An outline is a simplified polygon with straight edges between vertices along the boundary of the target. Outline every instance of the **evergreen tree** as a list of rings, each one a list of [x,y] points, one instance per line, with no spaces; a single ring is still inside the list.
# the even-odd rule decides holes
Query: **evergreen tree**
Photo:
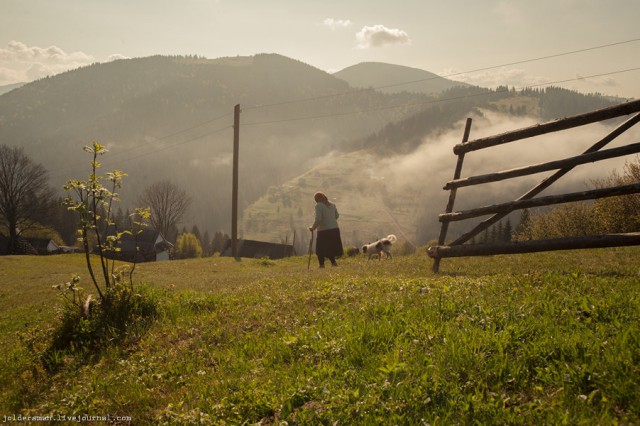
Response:
[[[48,221],[52,228],[55,229],[62,239],[65,245],[75,245],[77,237],[76,231],[77,229],[77,218],[75,214],[69,210],[64,204],[64,198],[58,197],[52,205],[48,219]]]
[[[125,217],[124,213],[121,207],[118,207],[118,209],[114,216],[114,220],[113,220],[116,226],[116,229],[121,230],[123,230],[128,229],[127,218],[129,217]]]
[[[225,243],[229,238],[227,235],[219,231],[217,231],[214,235],[214,236],[211,243],[212,252],[222,252],[222,251],[224,247]]]
[[[491,227],[489,233],[489,243],[496,243],[497,241],[497,230],[495,225]]]
[[[516,240],[521,241],[532,240],[531,229],[531,218],[530,213],[528,209],[523,209],[521,213],[520,222],[516,228],[515,232]]]
[[[191,231],[192,235],[193,233],[202,245],[202,237],[199,228],[198,229],[197,225],[193,225],[193,226]]]
[[[203,257],[208,257],[212,255],[211,243],[211,239],[208,230],[205,230],[205,232],[202,238]]]
[[[165,235],[165,238],[170,242],[174,243],[178,240],[177,239],[179,233],[178,228],[174,225],[172,225],[169,229],[168,235]]]
[[[505,225],[503,229],[503,236],[502,238],[504,242],[510,242],[512,239],[512,233],[513,231],[511,223],[509,218],[508,217]]]
[[[125,212],[124,220],[125,222],[125,228],[123,229],[131,229],[133,228],[132,217],[129,209],[127,208]]]
[[[489,230],[488,228],[484,230],[481,236],[481,243],[483,244],[487,244],[489,241]]]

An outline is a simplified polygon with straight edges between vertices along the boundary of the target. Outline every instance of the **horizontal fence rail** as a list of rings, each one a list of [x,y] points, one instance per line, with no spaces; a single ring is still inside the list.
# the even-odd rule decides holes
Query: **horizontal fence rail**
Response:
[[[456,145],[453,150],[456,155],[520,140],[545,134],[564,130],[631,114],[640,111],[640,100],[634,101],[587,113],[549,122],[510,132],[470,141]]]
[[[467,178],[449,181],[444,188],[445,190],[499,181],[558,169],[591,163],[598,161],[620,157],[640,152],[640,142],[625,146],[584,154],[560,160],[529,166],[522,167],[494,173],[469,177]]]
[[[578,237],[572,237],[543,240],[535,240],[519,242],[488,244],[465,245],[451,246],[434,246],[429,248],[428,252],[431,257],[445,258],[450,257],[465,257],[528,253],[548,251],[615,247],[640,245],[640,233],[627,233],[623,234],[609,234]]]
[[[590,200],[595,199],[640,193],[640,183],[625,185],[571,193],[510,202],[488,206],[457,212],[440,214],[439,217],[440,222],[451,221],[459,221],[490,214],[529,208],[546,206],[564,203]]]
[[[565,203],[640,193],[640,182],[631,184],[551,196],[534,198],[574,168],[579,165],[620,157],[640,152],[640,143],[634,143],[622,147],[605,150],[600,150],[640,121],[640,100],[590,112],[497,135],[469,141],[471,120],[468,118],[462,143],[455,146],[453,150],[458,157],[453,180],[446,182],[444,189],[450,191],[449,199],[444,213],[438,216],[442,226],[437,246],[429,248],[428,253],[434,260],[433,271],[438,272],[441,258],[501,254],[530,253],[530,252],[635,245],[640,245],[640,233],[599,235],[510,243],[486,244],[464,244],[515,210]],[[559,160],[465,178],[461,177],[462,166],[466,153],[549,133],[637,113],[579,155]],[[514,201],[453,212],[457,188],[505,180],[553,170],[557,171]],[[445,245],[449,222],[469,219],[492,214],[492,215],[452,242]]]

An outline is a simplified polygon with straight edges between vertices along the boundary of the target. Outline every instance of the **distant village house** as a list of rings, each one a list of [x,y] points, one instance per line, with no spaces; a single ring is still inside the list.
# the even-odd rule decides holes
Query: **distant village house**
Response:
[[[15,249],[10,254],[9,243],[9,238],[0,233],[0,255],[14,254],[21,255],[44,255],[62,253],[62,249],[56,242],[51,239],[43,238],[26,238],[20,235],[18,235]]]
[[[293,245],[272,243],[250,240],[239,239],[238,242],[237,252],[238,257],[251,258],[260,258],[279,259],[292,256],[294,253]],[[229,257],[233,256],[231,249],[231,240],[227,240],[220,256],[225,256]]]
[[[135,236],[128,233],[122,234],[119,241],[118,247],[120,251],[111,254],[107,253],[107,257],[115,258],[119,260],[130,262],[146,262],[153,261],[170,260],[173,246],[159,231],[148,229],[144,229]],[[107,233],[108,236],[114,236],[116,232],[115,227],[110,227]]]

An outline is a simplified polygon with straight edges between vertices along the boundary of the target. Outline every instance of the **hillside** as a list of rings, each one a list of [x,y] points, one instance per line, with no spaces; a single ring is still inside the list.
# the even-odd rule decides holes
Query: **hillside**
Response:
[[[280,183],[305,171],[314,158],[338,146],[344,141],[363,136],[415,111],[416,107],[392,107],[425,99],[421,96],[391,95],[353,90],[343,81],[304,63],[275,54],[265,54],[249,57],[222,58],[210,60],[194,57],[153,57],[125,60],[93,65],[34,82],[0,96],[0,142],[24,147],[27,154],[49,170],[54,187],[60,187],[68,178],[84,176],[88,163],[82,147],[95,139],[112,150],[102,161],[106,171],[116,167],[129,174],[122,192],[124,208],[131,206],[142,189],[158,180],[169,179],[188,189],[196,202],[187,224],[197,223],[203,229],[224,230],[229,228],[233,106],[241,104],[241,203],[247,205],[263,194],[268,186]]]
[[[169,180],[186,189],[194,200],[192,210],[179,227],[197,225],[201,230],[230,232],[230,220],[233,105],[240,104],[240,210],[244,213],[243,236],[271,241],[291,240],[295,231],[301,244],[308,236],[304,226],[309,220],[310,194],[323,189],[341,203],[347,241],[357,244],[391,232],[404,235],[406,240],[418,245],[432,238],[442,192],[438,189],[449,172],[450,146],[460,141],[461,124],[466,117],[502,114],[505,120],[530,118],[536,122],[595,109],[611,104],[606,98],[554,88],[516,92],[507,88],[490,89],[455,85],[436,95],[406,92],[391,93],[353,88],[344,80],[296,60],[273,54],[249,56],[208,59],[196,57],[149,57],[96,64],[30,83],[0,96],[0,143],[24,147],[26,154],[49,170],[52,186],[58,190],[70,178],[86,178],[89,159],[81,148],[95,140],[108,147],[109,153],[101,158],[103,174],[115,168],[127,173],[121,193],[123,210],[132,209],[141,190],[159,180]],[[424,79],[430,73],[382,64],[366,64],[350,70],[390,69],[385,78],[404,82],[415,77]],[[427,156],[422,169],[413,161],[415,152]],[[378,88],[392,80],[378,81]]]
[[[373,87],[382,92],[387,93],[411,92],[428,94],[429,95],[436,95],[450,88],[458,86],[468,86],[466,83],[458,82],[446,79],[425,70],[409,67],[385,63],[373,62],[365,62],[348,67],[333,74],[335,76],[349,83],[352,87],[365,88]]]
[[[392,261],[368,262],[362,257],[341,260],[339,268],[307,270],[307,256],[279,260],[215,258],[141,264],[135,272],[136,300],[149,298],[157,305],[158,315],[145,327],[138,322],[123,330],[119,339],[90,350],[83,346],[54,350],[49,347],[54,330],[61,330],[60,309],[64,301],[51,287],[80,272],[83,286],[89,286],[81,255],[0,257],[4,302],[0,307],[0,408],[6,416],[110,415],[110,419],[138,425],[179,424],[439,424],[636,424],[640,423],[640,340],[637,247],[444,260],[440,275],[432,275],[425,253],[395,257]],[[80,341],[91,328],[84,324],[77,337]]]
[[[313,193],[321,189],[336,203],[341,214],[339,221],[344,244],[358,246],[392,233],[413,245],[422,245],[438,236],[440,225],[437,218],[447,203],[448,192],[441,190],[444,183],[451,179],[456,159],[451,149],[461,141],[466,117],[473,118],[472,139],[530,126],[544,121],[544,117],[560,109],[560,101],[569,116],[610,105],[609,101],[558,89],[524,93],[498,92],[477,88],[458,88],[446,92],[452,101],[437,102],[427,106],[424,110],[404,120],[389,124],[380,131],[347,144],[354,150],[347,153],[336,152],[325,157],[312,169],[278,186],[272,186],[265,195],[244,210],[241,232],[246,238],[271,241],[292,241],[295,230],[297,251],[303,252],[311,234],[305,229],[313,220]],[[567,135],[549,136],[542,148],[528,147],[527,142],[513,146],[508,153],[470,155],[465,162],[465,173],[474,174],[481,170],[496,171],[577,154],[584,140],[595,142],[596,134],[606,135],[611,128],[595,126],[587,129],[578,128]],[[516,198],[542,179],[536,175],[505,185],[489,186],[485,191],[463,190],[463,197],[459,197],[457,206],[479,206]],[[584,190],[586,184],[596,177],[603,178],[615,165],[591,167],[590,178],[583,174],[571,175],[558,185],[570,190]],[[452,224],[449,236],[462,233],[460,226]],[[575,142],[568,145],[566,138]],[[517,221],[517,215],[510,219]]]
[[[337,204],[340,215],[339,219],[344,245],[359,246],[363,243],[372,241],[392,233],[396,234],[401,240],[416,244],[415,234],[418,222],[418,214],[422,210],[415,200],[414,185],[401,191],[395,191],[390,180],[394,175],[392,167],[393,160],[384,161],[367,151],[356,151],[351,153],[332,156],[307,172],[277,187],[270,187],[267,194],[245,209],[240,234],[249,239],[292,242],[295,231],[297,252],[303,253],[311,235],[306,228],[313,222],[314,208],[313,194],[323,188],[332,201]]]

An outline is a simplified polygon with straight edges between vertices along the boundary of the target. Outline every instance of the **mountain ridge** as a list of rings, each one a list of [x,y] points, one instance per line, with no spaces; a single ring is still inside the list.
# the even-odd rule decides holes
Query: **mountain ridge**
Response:
[[[353,87],[362,88],[375,88],[385,93],[414,92],[430,95],[438,94],[446,90],[457,86],[468,87],[468,84],[447,79],[425,70],[417,68],[381,62],[362,62],[343,69],[333,74],[333,75],[346,81]]]
[[[542,117],[568,115],[611,103],[607,100],[560,89],[521,92],[455,85],[438,94],[411,93],[404,90],[394,93],[354,88],[347,81],[305,63],[276,53],[211,59],[179,56],[158,56],[120,60],[104,64],[94,64],[33,82],[0,96],[0,143],[24,147],[26,154],[49,170],[53,186],[59,188],[68,178],[85,178],[89,160],[81,148],[95,139],[111,151],[101,159],[105,172],[117,167],[128,174],[121,192],[124,209],[136,206],[136,198],[144,188],[158,180],[169,180],[188,190],[194,199],[193,213],[184,222],[212,232],[230,229],[230,206],[233,106],[240,103],[240,210],[246,213],[245,237],[257,235],[279,240],[306,220],[307,191],[326,190],[342,185],[360,202],[345,205],[344,216],[354,215],[351,235],[358,223],[366,223],[367,236],[350,235],[345,240],[365,240],[379,231],[370,226],[384,217],[405,227],[406,234],[420,234],[422,211],[399,211],[414,205],[406,196],[421,197],[413,189],[388,189],[382,173],[376,174],[374,164],[387,157],[407,156],[422,148],[425,137],[454,129],[462,118],[481,110],[500,111],[508,115]],[[301,197],[287,197],[284,187],[303,178],[308,180]],[[250,207],[268,197],[279,200],[268,213]],[[337,170],[313,169],[329,155]],[[320,174],[316,182],[306,175],[313,170]],[[285,203],[299,203],[300,214]],[[271,226],[276,233],[260,230]],[[349,160],[341,165],[340,155]],[[422,237],[412,239],[419,245]],[[401,218],[393,221],[390,215]]]
[[[232,111],[235,104],[241,104],[241,177],[243,184],[241,203],[248,205],[264,193],[268,187],[302,173],[314,159],[350,140],[380,129],[384,124],[408,116],[416,107],[401,107],[407,101],[424,101],[422,95],[392,95],[353,89],[346,82],[303,62],[275,54],[262,54],[249,57],[232,57],[209,60],[196,57],[174,57],[158,56],[120,60],[104,64],[94,64],[35,81],[0,96],[0,143],[25,147],[26,154],[50,170],[54,187],[60,187],[69,178],[82,176],[86,157],[81,148],[95,139],[111,151],[101,159],[106,171],[115,166],[130,174],[121,195],[128,205],[133,205],[141,190],[156,180],[167,178],[199,194],[195,213],[188,220],[210,230],[227,229],[230,221],[227,210],[219,207],[229,204]]]

